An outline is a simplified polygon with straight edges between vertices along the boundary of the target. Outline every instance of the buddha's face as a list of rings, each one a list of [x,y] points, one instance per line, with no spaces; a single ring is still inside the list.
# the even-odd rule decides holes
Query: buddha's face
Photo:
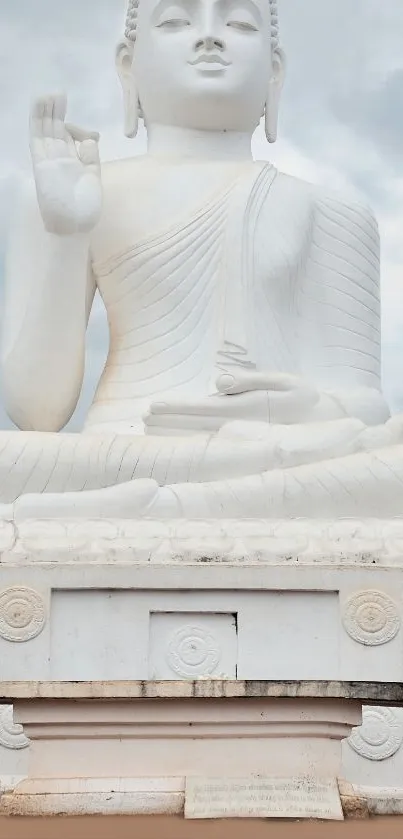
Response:
[[[139,6],[136,42],[134,48],[132,71],[146,123],[156,123],[201,129],[246,131],[254,129],[262,115],[272,68],[270,28],[270,10],[268,0],[140,0]]]

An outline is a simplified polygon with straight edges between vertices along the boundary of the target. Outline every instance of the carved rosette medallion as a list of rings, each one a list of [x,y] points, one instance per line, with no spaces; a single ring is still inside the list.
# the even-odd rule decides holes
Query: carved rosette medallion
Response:
[[[170,668],[179,675],[186,678],[194,678],[211,675],[219,663],[221,656],[221,651],[216,638],[210,633],[200,627],[192,626],[185,626],[174,633],[170,640],[168,645],[167,658]]]
[[[394,638],[400,629],[400,618],[396,603],[387,595],[378,591],[367,590],[353,595],[347,601],[344,609],[343,622],[346,632],[357,642],[370,646],[385,644]]]
[[[14,642],[26,642],[38,636],[43,629],[46,621],[45,605],[42,596],[37,592],[31,589],[23,587],[13,587],[0,592],[0,637],[6,640]]]
[[[348,740],[349,745],[359,755],[370,760],[384,760],[393,756],[403,744],[403,729],[395,715],[389,708],[364,708],[363,713],[363,722],[361,726],[354,729]]]
[[[12,706],[5,706],[0,709],[0,745],[8,749],[15,750],[19,750],[27,748],[30,744],[29,740],[24,734],[22,725],[14,722],[13,715],[13,710]]]

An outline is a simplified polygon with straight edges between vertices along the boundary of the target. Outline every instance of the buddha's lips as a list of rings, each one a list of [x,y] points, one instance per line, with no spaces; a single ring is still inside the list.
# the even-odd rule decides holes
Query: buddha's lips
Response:
[[[225,61],[221,56],[214,54],[204,54],[197,57],[194,61],[190,61],[189,64],[194,65],[192,66],[202,63],[220,64],[224,66],[229,66],[230,62]]]

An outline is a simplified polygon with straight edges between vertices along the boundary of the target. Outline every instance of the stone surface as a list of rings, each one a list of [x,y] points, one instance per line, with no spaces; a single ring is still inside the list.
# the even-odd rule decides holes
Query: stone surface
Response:
[[[199,521],[170,520],[124,521],[112,518],[83,520],[75,518],[69,520],[57,519],[28,519],[17,522],[0,522],[0,565],[71,565],[75,564],[118,565],[136,564],[169,565],[232,565],[248,567],[248,575],[254,573],[253,566],[271,565],[296,566],[305,565],[365,568],[394,566],[401,569],[403,562],[403,520],[395,519],[305,519],[287,520],[239,519]],[[222,572],[218,568],[210,574]]]
[[[7,641],[20,642],[25,642],[34,638],[42,632],[46,620],[45,607],[40,594],[34,590],[23,587],[11,587],[0,592],[0,637]]]
[[[11,812],[97,812],[144,807],[150,812],[179,812],[185,787],[172,788],[171,776],[225,774],[224,757],[241,774],[266,774],[274,764],[277,774],[338,778],[341,770],[341,742],[359,722],[359,704],[396,705],[402,702],[403,666],[403,417],[391,418],[381,388],[380,236],[371,210],[353,200],[281,174],[269,162],[252,160],[251,137],[263,113],[267,139],[274,143],[285,67],[276,0],[242,1],[237,8],[203,0],[169,9],[157,1],[130,0],[124,37],[118,47],[116,62],[124,96],[126,135],[135,137],[140,117],[147,125],[148,151],[143,157],[100,164],[97,135],[66,123],[67,101],[63,95],[43,97],[33,105],[29,129],[34,181],[23,184],[7,261],[2,358],[5,405],[20,432],[0,433],[0,657],[3,701],[15,701],[16,723],[3,716],[3,732],[27,754],[25,735],[32,739],[28,785],[6,799]],[[82,434],[59,433],[75,409],[83,381],[86,327],[97,289],[106,308],[111,333],[108,358]],[[374,764],[400,760],[401,725],[394,709],[365,709],[364,724],[344,748],[348,759]],[[157,778],[157,745],[169,786],[136,788],[137,763]],[[112,779],[97,787],[99,766],[107,766]],[[114,776],[132,780],[125,790],[115,789]],[[352,786],[349,807],[358,810],[359,792]],[[68,771],[77,787],[62,784]],[[184,681],[146,682],[149,677]]]
[[[346,818],[367,818],[369,814],[370,816],[400,815],[403,811],[403,792],[402,788],[395,788],[391,787],[383,788],[380,783],[373,787],[360,785],[359,783],[350,783],[343,780],[339,780],[339,787],[344,811]]]
[[[399,790],[403,793],[403,707],[385,708],[369,706],[363,708],[363,724],[357,728],[343,745],[343,777],[355,785],[373,790],[379,787],[380,791],[390,789],[392,794]]]
[[[399,631],[401,624],[398,604],[390,597],[383,592],[367,590],[356,594],[349,598],[344,607],[343,623],[346,630],[353,639],[367,646],[376,646],[384,644],[395,637]]]
[[[263,559],[254,553],[254,533],[265,532],[256,522],[242,534],[243,558],[220,562],[225,550],[226,537],[206,528],[196,536],[204,548],[204,561],[186,553],[187,531],[178,526],[183,536],[181,560],[169,562],[162,545],[152,560],[147,561],[139,532],[137,541],[130,528],[126,544],[114,539],[99,545],[88,536],[92,558],[80,553],[79,543],[69,545],[69,533],[63,531],[51,552],[51,542],[28,543],[26,557],[0,562],[0,598],[12,598],[22,579],[41,607],[41,631],[28,640],[0,637],[1,678],[5,681],[94,681],[204,676],[222,676],[253,680],[321,680],[403,682],[403,578],[400,566],[387,559],[373,562],[370,550],[359,558],[353,550],[340,566],[335,560],[341,547],[336,533],[328,543],[328,554],[299,561],[298,553]],[[192,673],[184,665],[178,674],[178,653],[193,627],[205,652]],[[365,624],[365,637],[353,637],[350,614],[352,598],[371,603],[357,614]],[[207,542],[215,537],[222,553],[214,554]],[[30,611],[23,611],[23,622],[30,621]],[[70,561],[62,562],[70,550]]]
[[[12,813],[95,812],[107,801],[105,811],[121,806],[121,812],[161,812],[164,805],[169,813],[180,803],[183,812],[185,777],[227,777],[229,765],[235,777],[253,777],[335,779],[341,774],[341,742],[361,720],[361,702],[355,698],[323,698],[324,686],[316,685],[316,698],[306,689],[307,696],[290,698],[284,686],[279,686],[273,697],[263,685],[244,685],[244,694],[239,694],[243,684],[233,683],[233,692],[216,691],[216,683],[206,683],[204,692],[195,685],[192,694],[186,692],[187,682],[171,684],[171,695],[166,682],[159,685],[138,685],[129,693],[125,685],[109,685],[109,691],[103,690],[103,699],[88,700],[84,686],[59,684],[58,699],[33,698],[16,699],[14,713],[31,741],[28,779],[2,800],[3,811]],[[112,687],[117,697],[120,690],[125,699],[111,698]],[[340,693],[340,686],[334,685],[328,693]],[[113,778],[121,778],[120,786],[114,787]],[[77,696],[79,686],[84,698]]]
[[[127,699],[156,698],[167,699],[171,698],[186,699],[196,698],[207,699],[231,698],[312,699],[354,699],[361,702],[383,703],[387,705],[395,703],[403,703],[403,685],[396,683],[332,682],[316,681],[302,682],[225,680],[208,678],[195,681],[188,680],[170,681],[141,681],[65,682],[31,682],[27,681],[7,682],[0,682],[0,701],[40,699],[53,701],[71,699]]]
[[[349,819],[359,820],[368,819],[371,814],[368,800],[363,792],[347,782],[343,779],[339,779],[338,784],[344,816]]]
[[[393,710],[386,708],[364,708],[362,725],[352,733],[348,741],[349,746],[359,755],[373,761],[383,761],[395,755],[401,747],[403,742],[403,731],[401,722]]]
[[[55,780],[26,780],[18,784],[13,793],[0,799],[0,813],[18,816],[45,816],[64,815],[68,816],[91,815],[130,815],[134,814],[145,815],[182,815],[184,808],[184,778],[143,779],[115,777],[117,778],[82,778]]]
[[[235,680],[237,673],[237,635],[236,616],[229,614],[206,614],[158,612],[150,614],[149,675],[151,679],[170,679],[175,678],[192,679],[214,675]]]
[[[186,782],[185,801],[185,819],[201,819],[241,817],[246,818],[306,818],[342,820],[343,814],[338,787],[336,780],[324,780],[305,778],[230,778],[188,778]]]
[[[11,790],[28,774],[28,759],[29,741],[23,731],[23,727],[14,721],[13,716],[13,708],[9,705],[4,705],[0,707],[0,795],[6,790]]]
[[[158,788],[148,779],[127,779],[119,785],[116,780],[96,779],[89,781],[71,778],[67,789],[65,781],[53,781],[50,790],[44,790],[39,781],[30,780],[19,784],[22,777],[28,775],[28,748],[21,748],[29,742],[22,736],[19,724],[11,722],[10,706],[5,706],[0,715],[7,721],[2,729],[9,745],[7,749],[0,746],[1,774],[0,784],[3,790],[17,788],[18,797],[9,799],[7,805],[9,811],[17,814],[88,813],[183,813],[184,799],[184,779],[178,785],[178,779],[160,781]],[[2,697],[4,702],[16,698],[64,702],[70,699],[76,701],[82,699],[138,699],[142,697],[182,700],[193,696],[214,702],[217,697],[237,698],[250,697],[326,699],[357,697],[364,702],[403,702],[403,697],[399,685],[387,684],[288,683],[236,682],[204,679],[196,682],[126,683],[57,684],[19,683],[2,685]],[[403,709],[368,706],[364,710],[364,725],[353,731],[352,737],[359,735],[364,744],[369,742],[373,748],[371,760],[356,751],[347,738],[342,743],[342,766],[340,770],[342,802],[346,818],[365,818],[370,814],[395,814],[402,811],[403,789],[396,784],[403,775],[403,749],[397,748],[391,756],[386,757],[384,747],[390,740],[389,729],[391,722],[394,733],[398,721],[403,729]],[[228,714],[223,712],[222,719]]]
[[[219,2],[180,5],[180,16],[175,18],[155,0],[146,3],[130,0],[125,36],[118,46],[116,63],[124,95],[126,135],[135,138],[140,117],[147,126],[148,148],[145,156],[100,164],[97,135],[66,123],[67,97],[46,95],[33,105],[29,126],[34,183],[24,184],[7,260],[2,357],[5,406],[22,433],[3,432],[0,465],[2,516],[17,522],[40,518],[196,519],[402,516],[403,417],[391,419],[381,383],[380,245],[377,225],[371,210],[355,200],[281,174],[269,162],[252,160],[251,137],[263,114],[268,142],[274,142],[285,69],[284,53],[280,45],[277,0],[257,0],[252,9],[246,2],[223,16]],[[81,436],[59,433],[75,409],[83,382],[86,326],[97,288],[105,306],[110,327],[109,355]]]

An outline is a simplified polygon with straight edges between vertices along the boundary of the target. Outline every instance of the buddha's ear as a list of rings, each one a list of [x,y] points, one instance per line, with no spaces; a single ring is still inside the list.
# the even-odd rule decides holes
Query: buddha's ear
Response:
[[[126,41],[122,41],[118,46],[116,50],[116,66],[122,87],[124,100],[125,123],[124,132],[126,137],[133,138],[136,136],[138,130],[139,112],[139,106],[138,95],[132,70],[133,56],[133,45],[129,45]]]
[[[284,85],[286,66],[285,55],[282,49],[278,47],[273,51],[272,62],[272,74],[270,80],[265,109],[265,130],[267,139],[269,143],[274,143],[277,139],[279,109],[282,90]]]

